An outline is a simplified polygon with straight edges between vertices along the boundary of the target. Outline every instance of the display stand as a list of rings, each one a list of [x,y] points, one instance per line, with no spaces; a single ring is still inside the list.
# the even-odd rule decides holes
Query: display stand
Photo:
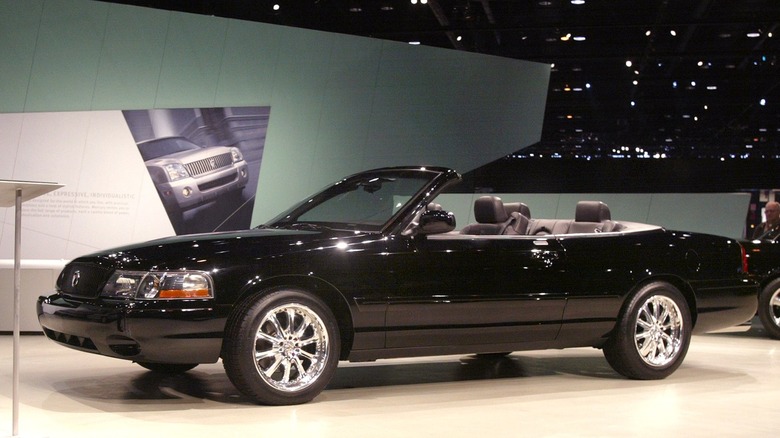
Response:
[[[13,383],[12,436],[18,436],[19,404],[19,360],[21,281],[20,259],[21,249],[21,221],[22,203],[63,187],[64,186],[56,183],[0,180],[0,207],[10,207],[15,205],[14,275],[14,304],[13,337]]]

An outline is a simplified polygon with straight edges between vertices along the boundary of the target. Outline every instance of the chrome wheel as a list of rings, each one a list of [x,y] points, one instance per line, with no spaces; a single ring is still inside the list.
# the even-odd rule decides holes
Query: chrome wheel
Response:
[[[304,290],[280,288],[264,291],[246,300],[235,308],[226,326],[222,355],[223,365],[232,383],[244,394],[258,403],[276,405],[288,405],[308,402],[324,390],[335,372],[339,359],[341,341],[338,323],[332,311],[320,298]]]
[[[663,281],[655,281],[644,285],[629,296],[624,304],[610,337],[603,347],[605,357],[614,370],[628,378],[646,380],[662,379],[670,375],[680,366],[686,355],[691,338],[692,320],[688,303],[682,293],[673,285]]]
[[[327,331],[318,315],[306,306],[294,303],[277,307],[268,311],[261,322],[255,336],[255,365],[260,376],[270,386],[281,391],[297,391],[307,387],[319,377],[327,362],[329,352],[328,347],[329,341]]]
[[[758,303],[758,315],[765,330],[769,336],[776,339],[780,339],[780,279],[775,279],[765,286],[759,294]]]
[[[771,296],[769,300],[770,312],[770,321],[776,326],[780,327],[780,289],[777,289]]]
[[[683,331],[684,325],[680,310],[673,300],[665,296],[657,295],[649,298],[642,304],[639,310],[634,333],[634,341],[636,349],[643,361],[652,366],[665,366],[674,360],[680,351],[683,343]]]

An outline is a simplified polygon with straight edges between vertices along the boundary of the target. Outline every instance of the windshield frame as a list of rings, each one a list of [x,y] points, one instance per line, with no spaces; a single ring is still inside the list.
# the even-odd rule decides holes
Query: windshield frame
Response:
[[[412,219],[415,213],[433,199],[443,188],[461,179],[460,175],[452,169],[437,167],[404,166],[374,169],[349,176],[327,186],[315,194],[308,197],[269,221],[260,227],[287,228],[301,228],[302,224],[306,224],[311,228],[327,228],[337,230],[357,232],[374,232],[383,233],[402,227]],[[347,222],[340,221],[300,220],[304,215],[347,193],[361,189],[368,192],[372,187],[368,184],[377,183],[380,189],[383,182],[394,182],[401,179],[419,179],[421,182],[414,193],[410,193],[408,199],[383,220],[374,224],[359,220]]]

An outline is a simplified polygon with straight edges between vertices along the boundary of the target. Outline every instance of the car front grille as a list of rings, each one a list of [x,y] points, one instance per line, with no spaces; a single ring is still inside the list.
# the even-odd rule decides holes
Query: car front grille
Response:
[[[226,153],[224,154],[218,155],[204,159],[185,164],[187,170],[191,176],[196,176],[210,172],[225,167],[232,165],[232,157],[230,153]]]
[[[102,286],[108,279],[113,270],[87,263],[72,263],[67,265],[60,275],[57,282],[58,289],[64,294],[70,296],[88,298],[95,298],[99,296]]]

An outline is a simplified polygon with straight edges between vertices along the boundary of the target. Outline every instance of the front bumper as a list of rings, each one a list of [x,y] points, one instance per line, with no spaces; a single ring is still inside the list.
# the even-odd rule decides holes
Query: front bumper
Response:
[[[223,332],[226,320],[226,312],[215,306],[213,302],[205,300],[159,301],[142,302],[134,301],[84,301],[71,299],[60,294],[39,297],[37,304],[37,314],[45,335],[56,342],[74,349],[139,362],[174,363],[214,363],[219,359]]]
[[[159,184],[158,191],[164,204],[169,211],[184,211],[213,201],[232,192],[239,192],[248,184],[248,165],[242,160],[229,167],[204,175],[182,179],[178,181]],[[186,187],[188,195],[182,193]]]

